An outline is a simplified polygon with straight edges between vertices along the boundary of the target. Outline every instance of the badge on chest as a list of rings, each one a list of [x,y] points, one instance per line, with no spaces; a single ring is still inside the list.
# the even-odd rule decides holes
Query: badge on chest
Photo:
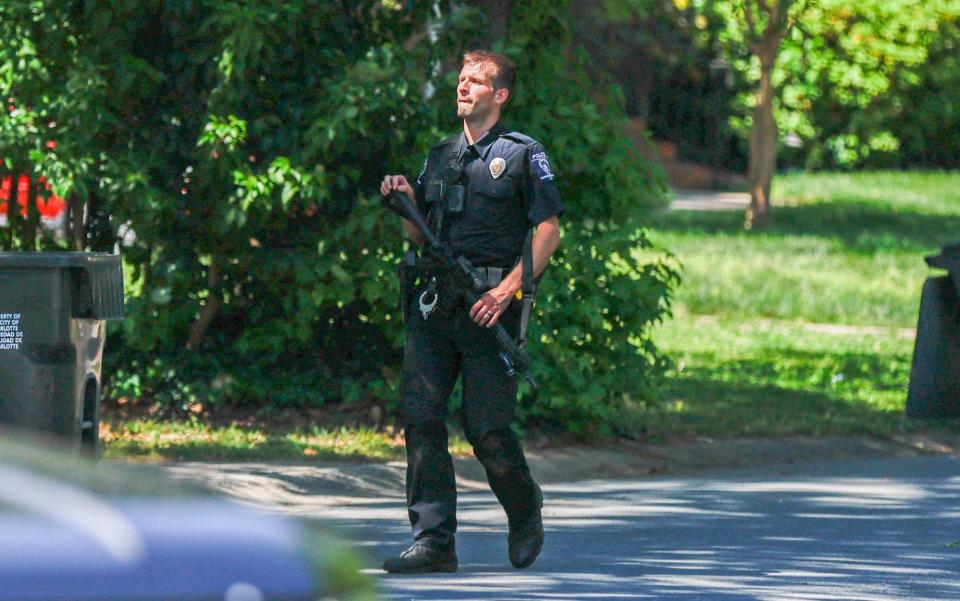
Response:
[[[489,166],[489,170],[492,177],[495,179],[499,178],[504,172],[506,167],[506,161],[501,157],[495,157],[491,162]]]

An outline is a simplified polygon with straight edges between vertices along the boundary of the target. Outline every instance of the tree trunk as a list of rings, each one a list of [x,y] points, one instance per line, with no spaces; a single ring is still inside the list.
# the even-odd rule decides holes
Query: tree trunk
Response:
[[[751,199],[744,226],[749,229],[766,229],[771,223],[770,189],[776,165],[777,129],[773,113],[774,89],[772,81],[772,72],[777,52],[777,42],[764,44],[760,49],[761,77],[755,93],[755,104],[749,142],[749,156],[748,179]]]
[[[220,311],[223,302],[219,291],[220,277],[217,258],[212,256],[208,272],[208,295],[197,319],[190,327],[187,344],[187,349],[195,352],[199,350],[209,326]]]

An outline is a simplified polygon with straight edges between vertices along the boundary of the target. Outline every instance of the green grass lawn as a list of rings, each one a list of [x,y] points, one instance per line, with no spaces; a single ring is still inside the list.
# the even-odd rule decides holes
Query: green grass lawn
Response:
[[[150,461],[177,460],[214,460],[237,461],[272,460],[335,461],[387,461],[404,459],[405,455],[402,435],[365,427],[345,427],[330,430],[322,428],[305,429],[269,427],[265,425],[214,425],[198,419],[176,421],[141,418],[109,420],[101,428],[104,458]],[[469,455],[473,449],[461,437],[452,436],[449,448],[454,455]]]
[[[863,433],[884,436],[932,425],[907,422],[903,417],[921,286],[930,272],[922,257],[960,238],[960,173],[895,173],[788,175],[774,181],[774,226],[766,232],[743,231],[741,212],[663,212],[653,216],[651,236],[655,243],[672,251],[683,266],[683,282],[676,295],[673,318],[655,332],[656,342],[676,361],[664,389],[665,405],[643,416],[652,436],[693,435],[712,436]]]
[[[655,341],[675,361],[664,385],[662,406],[624,418],[639,425],[651,440],[703,436],[709,437],[850,434],[889,436],[910,430],[957,427],[952,423],[910,422],[903,417],[921,286],[930,272],[922,257],[960,238],[960,173],[787,174],[774,181],[774,226],[767,232],[744,231],[742,212],[661,212],[651,217],[654,243],[671,251],[683,267],[683,282],[675,295],[674,318],[655,330]],[[107,458],[261,460],[265,459],[342,460],[390,460],[403,458],[402,440],[396,435],[356,427],[331,430],[207,424],[200,420],[173,422],[141,418],[111,421],[103,434]],[[455,437],[451,449],[458,454],[470,453],[469,445]]]

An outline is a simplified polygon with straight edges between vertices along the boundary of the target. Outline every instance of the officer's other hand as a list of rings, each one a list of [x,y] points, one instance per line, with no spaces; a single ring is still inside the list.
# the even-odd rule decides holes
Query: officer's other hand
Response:
[[[470,316],[472,320],[480,326],[491,327],[497,323],[500,317],[507,308],[513,297],[508,291],[498,288],[494,288],[483,295],[470,309]]]
[[[405,194],[415,202],[413,190],[404,175],[386,175],[381,183],[380,192],[382,196],[386,196],[394,190]]]

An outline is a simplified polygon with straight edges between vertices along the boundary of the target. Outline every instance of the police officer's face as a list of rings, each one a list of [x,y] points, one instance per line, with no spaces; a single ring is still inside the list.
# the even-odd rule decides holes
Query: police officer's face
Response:
[[[497,111],[506,99],[506,89],[495,90],[493,83],[493,77],[496,67],[490,63],[482,62],[464,65],[460,73],[457,89],[457,114],[459,118],[470,120],[482,120],[489,116],[492,112]]]

